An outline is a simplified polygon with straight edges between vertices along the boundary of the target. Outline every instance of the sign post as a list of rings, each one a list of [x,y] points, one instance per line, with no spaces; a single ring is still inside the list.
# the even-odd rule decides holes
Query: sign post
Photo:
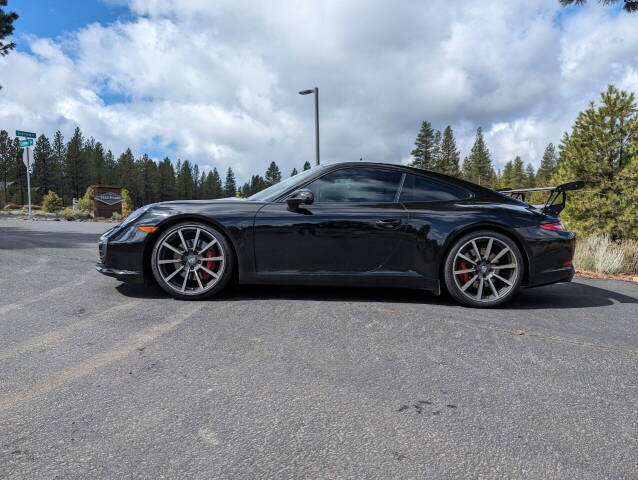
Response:
[[[30,176],[32,172],[32,166],[30,156],[30,147],[34,145],[33,139],[36,138],[36,134],[32,132],[28,132],[19,130],[16,130],[16,137],[25,137],[25,139],[19,141],[19,146],[24,149],[23,154],[23,161],[25,164],[27,172],[28,205],[28,216],[31,217],[31,199]]]

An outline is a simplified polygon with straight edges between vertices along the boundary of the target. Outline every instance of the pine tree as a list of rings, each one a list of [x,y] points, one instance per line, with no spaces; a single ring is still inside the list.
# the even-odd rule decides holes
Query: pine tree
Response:
[[[292,177],[298,174],[298,172],[296,168],[293,168],[293,169],[290,176]]]
[[[224,187],[224,193],[226,197],[232,197],[236,196],[237,190],[236,182],[234,173],[231,167],[228,168]]]
[[[147,154],[144,154],[139,161],[138,169],[141,171],[141,183],[144,190],[141,205],[152,203],[154,203],[159,200],[159,177],[157,165]]]
[[[224,189],[222,183],[221,177],[217,169],[215,167],[212,173],[212,198],[224,198]]]
[[[584,191],[571,193],[562,215],[567,225],[578,233],[589,235],[596,234],[609,234],[613,239],[628,238],[638,238],[638,217],[636,213],[638,202],[638,111],[634,95],[611,86],[602,94],[598,107],[592,102],[588,109],[578,115],[570,133],[561,144],[558,170],[551,181],[560,183],[579,179],[585,181],[586,187]]]
[[[105,156],[105,168],[104,183],[107,185],[117,185],[119,182],[117,175],[117,164],[114,158],[114,156],[111,150],[108,150]]]
[[[468,180],[481,185],[488,186],[493,182],[496,176],[492,166],[490,154],[484,141],[481,127],[478,127],[475,142],[470,152],[469,156],[465,158],[462,168],[463,172],[463,177]]]
[[[11,172],[11,168],[13,161],[13,147],[11,138],[6,130],[0,130],[0,181],[3,192],[3,202],[4,204],[8,203],[7,192],[7,187]]]
[[[90,178],[89,177],[88,159],[83,149],[84,145],[83,138],[79,127],[76,127],[73,136],[66,147],[66,152],[64,164],[64,176],[67,182],[69,192],[73,197],[78,199],[83,195]]]
[[[48,138],[43,134],[38,137],[33,150],[33,164],[32,187],[41,187],[46,192],[53,188],[56,182],[55,174],[54,153]]]
[[[10,153],[12,157],[11,174],[17,185],[17,190],[14,200],[23,206],[26,202],[26,167],[23,161],[23,152],[19,145],[19,138],[15,137],[12,143]]]
[[[524,187],[527,188],[534,188],[536,184],[536,176],[534,170],[534,169],[531,163],[528,163],[525,168],[524,175]]]
[[[169,158],[167,157],[158,164],[158,191],[159,201],[175,200],[175,172],[172,164]]]
[[[309,161],[306,161],[303,166],[303,170],[305,171],[310,169],[311,167],[311,165]]]
[[[440,144],[439,153],[437,157],[437,162],[434,170],[452,176],[459,177],[460,175],[459,163],[460,157],[460,153],[457,147],[451,127],[448,125],[444,130],[442,139]]]
[[[269,186],[281,182],[281,174],[280,170],[274,161],[272,161],[267,170],[265,174],[265,179]]]
[[[525,182],[524,164],[520,156],[516,156],[512,163],[512,169],[510,177],[511,184],[512,188],[524,188]]]
[[[434,167],[436,158],[436,152],[435,135],[430,123],[427,121],[423,121],[418,135],[415,141],[416,148],[412,150],[411,155],[415,158],[411,165],[412,166],[424,169],[431,169]]]
[[[515,188],[512,182],[513,161],[508,161],[505,165],[501,176],[499,184],[500,188],[506,189],[510,189]]]
[[[91,171],[91,184],[106,184],[107,173],[107,169],[103,146],[100,142],[96,142],[93,146],[90,153]]]
[[[183,163],[179,164],[176,181],[176,193],[178,199],[193,199],[193,195],[195,194],[195,182],[192,164],[187,159]]]
[[[64,142],[64,138],[59,130],[55,132],[53,139],[53,157],[56,172],[55,175],[57,181],[56,190],[62,200],[63,206],[65,205],[64,196],[65,191],[64,187],[65,183],[64,178],[64,167],[66,156],[66,148]]]
[[[553,144],[549,143],[545,150],[539,167],[537,173],[536,178],[538,186],[549,186],[550,179],[555,172],[557,165],[557,157],[555,148]]]
[[[0,56],[5,56],[9,54],[9,52],[15,48],[15,42],[4,42],[3,39],[11,35],[14,30],[13,22],[20,17],[14,12],[5,13],[3,7],[7,5],[7,0],[0,0]]]
[[[141,206],[143,201],[142,194],[143,194],[139,170],[136,166],[134,157],[129,147],[125,152],[121,154],[117,161],[117,168],[119,179],[119,184],[128,191],[133,205],[132,206],[136,208]]]

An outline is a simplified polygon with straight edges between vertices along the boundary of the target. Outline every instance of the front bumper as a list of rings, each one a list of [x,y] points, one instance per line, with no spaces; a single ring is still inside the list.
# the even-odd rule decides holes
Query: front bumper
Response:
[[[104,266],[99,262],[95,267],[97,271],[105,275],[113,277],[121,281],[127,282],[138,283],[143,283],[143,273],[138,271],[122,270],[118,269],[108,268]]]
[[[99,260],[95,267],[98,272],[125,282],[141,283],[145,281],[144,255],[149,235],[132,226],[116,226],[103,234],[98,241]]]

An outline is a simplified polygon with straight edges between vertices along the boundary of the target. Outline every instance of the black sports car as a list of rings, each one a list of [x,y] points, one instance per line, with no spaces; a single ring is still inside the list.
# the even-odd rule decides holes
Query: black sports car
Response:
[[[511,195],[524,196],[528,190],[511,190],[504,193],[433,172],[399,165],[358,162],[316,167],[274,185],[246,199],[232,198],[213,200],[173,201],[147,205],[135,211],[121,224],[107,231],[100,237],[98,271],[125,281],[157,282],[168,294],[181,299],[200,299],[218,294],[233,277],[241,284],[278,284],[401,287],[423,289],[439,294],[443,285],[458,302],[475,307],[491,307],[509,300],[521,286],[530,287],[573,279],[574,237],[556,217],[564,205],[565,191],[583,186],[580,181],[548,189],[551,199],[543,206],[531,206]],[[562,203],[553,203],[562,192]]]

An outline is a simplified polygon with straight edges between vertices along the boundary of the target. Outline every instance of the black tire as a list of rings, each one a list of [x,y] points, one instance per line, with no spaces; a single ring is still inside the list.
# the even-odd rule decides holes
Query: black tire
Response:
[[[525,267],[521,253],[515,242],[507,236],[491,230],[480,230],[464,235],[454,243],[445,260],[443,275],[446,288],[450,294],[455,300],[464,305],[479,308],[489,308],[499,306],[511,299],[517,292],[523,279]],[[489,244],[491,250],[494,244],[507,251],[494,263],[486,260],[485,255],[488,249],[486,244]],[[462,249],[466,254],[462,253],[468,260],[467,264],[458,266],[458,261],[465,262],[457,256]],[[478,255],[468,258],[470,252],[466,249],[471,248],[472,253],[477,251],[472,246],[473,239],[479,250]],[[500,251],[488,255],[494,259]],[[462,270],[454,270],[460,268],[474,269],[476,271]],[[483,287],[488,294],[483,297]],[[505,268],[514,264],[517,268]],[[460,271],[469,271],[459,275]],[[475,275],[477,279],[471,282]],[[490,238],[494,239],[489,243]]]
[[[173,225],[161,233],[154,245],[151,256],[151,266],[154,277],[160,287],[174,298],[186,300],[199,300],[212,297],[218,294],[227,286],[233,275],[235,268],[234,257],[232,248],[225,235],[215,228],[205,223],[194,221],[188,221]],[[175,285],[172,286],[161,273],[158,261],[161,254],[160,251],[162,244],[181,230],[182,232],[195,230],[200,229],[200,235],[204,232],[211,237],[215,238],[221,247],[223,259],[220,263],[221,272],[216,282],[208,289],[200,293],[194,292],[188,293],[188,291],[183,293],[175,289]],[[198,275],[198,273],[191,271],[191,275]],[[206,265],[211,263],[203,262],[199,262]],[[193,246],[193,254],[195,254],[195,246]],[[196,280],[201,281],[201,276]],[[183,272],[180,278],[184,278]],[[181,264],[178,263],[175,269]],[[201,241],[197,243],[201,246]]]

